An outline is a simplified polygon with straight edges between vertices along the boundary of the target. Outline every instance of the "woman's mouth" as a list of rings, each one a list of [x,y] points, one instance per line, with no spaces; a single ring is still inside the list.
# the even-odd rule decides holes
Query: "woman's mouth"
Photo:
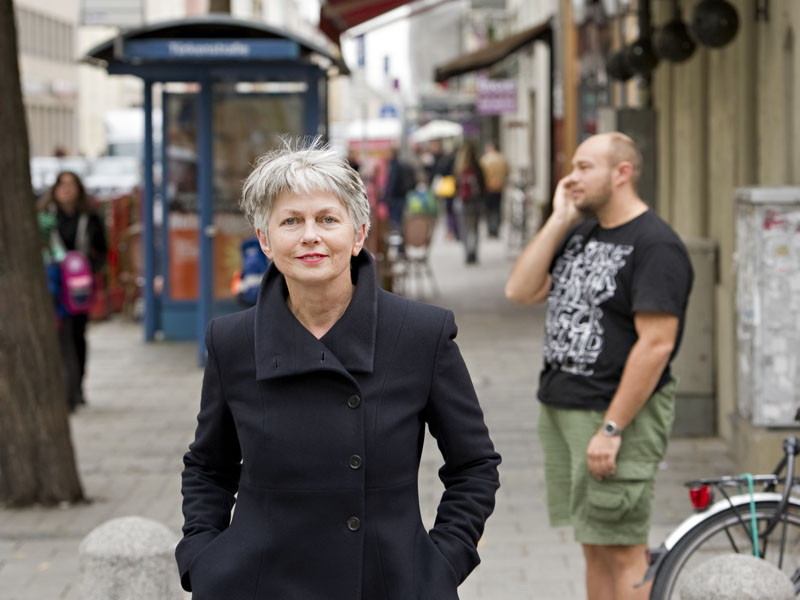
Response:
[[[313,264],[317,263],[321,261],[325,258],[326,255],[313,253],[314,254],[308,254],[300,256],[299,259],[305,263],[309,264]]]

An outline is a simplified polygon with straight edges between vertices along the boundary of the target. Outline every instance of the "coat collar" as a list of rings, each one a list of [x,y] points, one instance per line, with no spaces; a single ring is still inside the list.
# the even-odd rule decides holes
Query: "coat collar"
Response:
[[[362,250],[357,257],[351,258],[351,269],[353,280],[356,284],[353,296],[345,312],[329,331],[319,340],[304,327],[293,315],[286,304],[287,289],[284,277],[272,264],[263,278],[255,311],[254,338],[256,365],[256,378],[261,380],[322,370],[333,370],[348,375],[352,372],[373,373],[376,335],[377,311],[377,286],[374,260],[366,250]]]

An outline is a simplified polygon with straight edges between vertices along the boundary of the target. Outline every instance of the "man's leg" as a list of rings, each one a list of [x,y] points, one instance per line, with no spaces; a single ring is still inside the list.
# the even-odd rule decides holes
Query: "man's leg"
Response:
[[[487,224],[488,233],[489,237],[497,238],[499,234],[500,214],[501,199],[502,197],[501,193],[495,192],[490,192],[486,194]]]
[[[607,546],[583,544],[584,554],[586,558],[587,570],[586,582],[588,600],[645,600],[649,598],[651,583],[642,586],[636,587],[643,579],[647,568],[647,545],[625,546]]]
[[[611,566],[608,562],[606,554],[601,550],[604,547],[590,544],[584,544],[582,545],[586,566],[586,580],[587,600],[616,600],[615,591],[615,583]]]
[[[477,200],[473,199],[463,205],[463,213],[464,217],[463,222],[464,226],[463,231],[466,255],[466,263],[471,264],[477,262],[478,245],[479,237],[479,229],[480,209]]]
[[[582,542],[587,564],[587,587],[589,600],[604,600],[608,598],[623,600],[648,600],[651,584],[636,587],[644,578],[648,565],[646,540],[648,536],[657,466],[664,455],[674,415],[674,399],[675,385],[672,381],[656,391],[623,433],[621,450],[617,456],[617,472],[614,477],[605,479],[601,482],[596,481],[584,470],[586,485],[576,497],[588,500],[582,512],[577,508],[576,538]],[[607,506],[597,506],[591,502],[600,490],[605,494],[627,493],[631,506],[616,518],[606,512]],[[599,593],[608,593],[608,588],[603,588],[603,573],[597,569],[605,569],[613,581],[612,596],[595,595],[595,586]],[[603,415],[594,415],[598,420],[591,424],[594,431],[599,427]],[[614,481],[620,476],[623,481]]]

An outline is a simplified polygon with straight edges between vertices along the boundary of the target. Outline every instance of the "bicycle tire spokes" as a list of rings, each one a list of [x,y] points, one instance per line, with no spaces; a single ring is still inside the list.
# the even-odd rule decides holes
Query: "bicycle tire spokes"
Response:
[[[732,511],[736,516],[739,524],[741,525],[749,539],[753,539],[751,526],[743,519],[742,515],[748,516],[750,511],[741,509],[736,507],[725,490],[723,484],[716,484],[718,488],[727,501]],[[753,542],[751,541],[752,554],[763,558],[764,555],[760,547],[758,549],[753,548]],[[770,532],[772,528],[768,523],[765,528],[765,546],[766,544],[766,537]],[[734,547],[736,547],[731,536],[726,526],[726,534]],[[759,539],[761,539],[761,534],[756,530]],[[739,553],[738,548],[735,552]],[[756,549],[759,552],[756,555]]]
[[[782,529],[781,533],[780,552],[778,566],[779,570],[783,568],[783,560],[785,553],[787,533],[787,529],[788,517],[786,511],[781,515]]]
[[[730,532],[729,528],[725,526],[724,530],[727,537],[735,553],[739,554],[740,552],[739,548]]]
[[[796,594],[800,592],[800,568],[798,568],[792,575],[790,579],[794,585],[794,590]]]

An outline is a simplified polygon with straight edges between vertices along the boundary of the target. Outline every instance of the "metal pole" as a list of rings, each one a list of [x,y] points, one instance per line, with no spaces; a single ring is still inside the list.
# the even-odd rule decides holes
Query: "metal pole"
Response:
[[[198,233],[199,255],[198,271],[199,291],[196,327],[196,339],[199,365],[205,366],[206,352],[204,341],[206,326],[212,317],[213,299],[213,238],[216,233],[213,223],[213,164],[212,141],[212,80],[204,79],[201,83],[198,122],[199,140],[198,197],[199,203],[199,226]]]
[[[306,84],[306,92],[304,106],[304,125],[307,135],[315,138],[319,131],[320,103],[319,85],[320,79],[320,70],[313,66],[307,67],[305,76]]]
[[[626,25],[625,21],[627,18],[627,3],[621,4],[620,0],[616,0],[617,18],[620,42],[620,51],[625,45],[626,41],[625,37],[626,33]],[[627,105],[627,83],[622,80],[619,84],[620,95],[619,104],[623,107]]]
[[[144,130],[143,166],[144,184],[141,212],[143,228],[144,276],[145,280],[144,293],[145,306],[144,315],[144,337],[147,342],[154,340],[157,320],[156,310],[157,310],[154,287],[155,267],[155,250],[153,204],[154,185],[153,178],[153,144],[152,121],[152,82],[148,79],[144,79]]]

